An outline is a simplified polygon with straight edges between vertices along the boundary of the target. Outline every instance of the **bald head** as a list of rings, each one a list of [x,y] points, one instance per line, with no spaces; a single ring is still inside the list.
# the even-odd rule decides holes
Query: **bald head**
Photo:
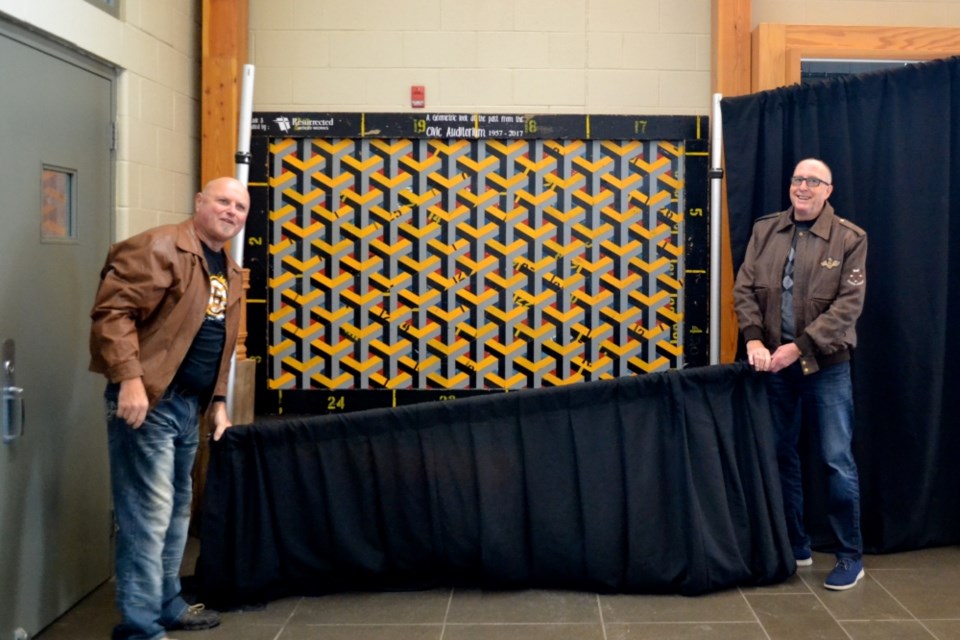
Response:
[[[195,197],[194,225],[201,240],[211,249],[218,251],[232,238],[236,236],[243,228],[249,211],[249,194],[241,182],[231,177],[220,177],[209,181]]]
[[[804,221],[812,220],[818,217],[833,189],[832,182],[832,173],[828,165],[819,159],[809,158],[799,162],[796,167],[791,178],[790,191],[790,198],[794,208],[794,215],[797,220]]]

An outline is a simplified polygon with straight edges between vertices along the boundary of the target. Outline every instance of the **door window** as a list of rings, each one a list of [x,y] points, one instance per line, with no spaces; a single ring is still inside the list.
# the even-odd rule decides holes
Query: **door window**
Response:
[[[76,241],[76,213],[75,209],[76,197],[76,171],[52,166],[44,165],[41,180],[41,205],[40,209],[41,219],[41,241],[48,242]]]

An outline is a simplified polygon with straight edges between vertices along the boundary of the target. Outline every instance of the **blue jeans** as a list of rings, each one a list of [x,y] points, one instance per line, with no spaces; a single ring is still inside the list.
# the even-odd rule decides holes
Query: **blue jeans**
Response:
[[[192,492],[191,472],[198,445],[198,399],[194,396],[183,396],[169,389],[148,413],[144,424],[136,430],[116,416],[118,386],[110,384],[105,392],[112,488],[117,529],[116,556],[116,602],[123,619],[113,632],[113,639],[153,640],[165,637],[165,626],[172,624],[189,606],[182,598],[179,574],[188,534]]]
[[[861,559],[863,547],[860,526],[860,504],[857,468],[852,452],[852,438],[854,422],[854,411],[849,362],[843,362],[804,376],[798,363],[767,377],[767,386],[775,432],[779,469],[788,534],[796,557],[801,557],[809,551],[810,541],[803,523],[803,496],[800,459],[797,447],[804,413],[815,418],[819,436],[819,460],[828,468],[828,494],[827,499],[828,519],[838,544],[836,555],[841,558]]]

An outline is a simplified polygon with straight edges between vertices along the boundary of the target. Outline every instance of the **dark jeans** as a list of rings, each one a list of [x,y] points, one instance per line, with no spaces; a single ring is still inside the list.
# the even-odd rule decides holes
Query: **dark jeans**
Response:
[[[804,376],[798,362],[779,373],[767,375],[768,391],[776,435],[777,452],[788,534],[796,557],[805,556],[811,544],[803,523],[803,496],[800,459],[797,447],[804,413],[814,416],[819,436],[819,460],[828,467],[828,494],[827,499],[828,519],[839,546],[836,556],[858,559],[862,556],[862,540],[860,528],[860,507],[858,474],[852,451],[854,412],[849,362],[843,362]]]

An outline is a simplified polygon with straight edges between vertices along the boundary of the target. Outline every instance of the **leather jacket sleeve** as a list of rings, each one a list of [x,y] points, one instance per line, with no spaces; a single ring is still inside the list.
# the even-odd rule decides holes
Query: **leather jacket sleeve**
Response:
[[[764,319],[756,285],[755,269],[757,268],[758,244],[758,236],[754,232],[749,240],[744,261],[736,277],[733,290],[735,311],[738,319],[740,330],[746,342],[764,339]]]
[[[112,246],[101,273],[101,281],[91,313],[91,352],[100,362],[100,368],[110,381],[115,382],[143,376],[144,371],[140,358],[140,342],[138,326],[155,313],[169,288],[173,267],[170,257],[175,256],[174,237],[144,234]]]

